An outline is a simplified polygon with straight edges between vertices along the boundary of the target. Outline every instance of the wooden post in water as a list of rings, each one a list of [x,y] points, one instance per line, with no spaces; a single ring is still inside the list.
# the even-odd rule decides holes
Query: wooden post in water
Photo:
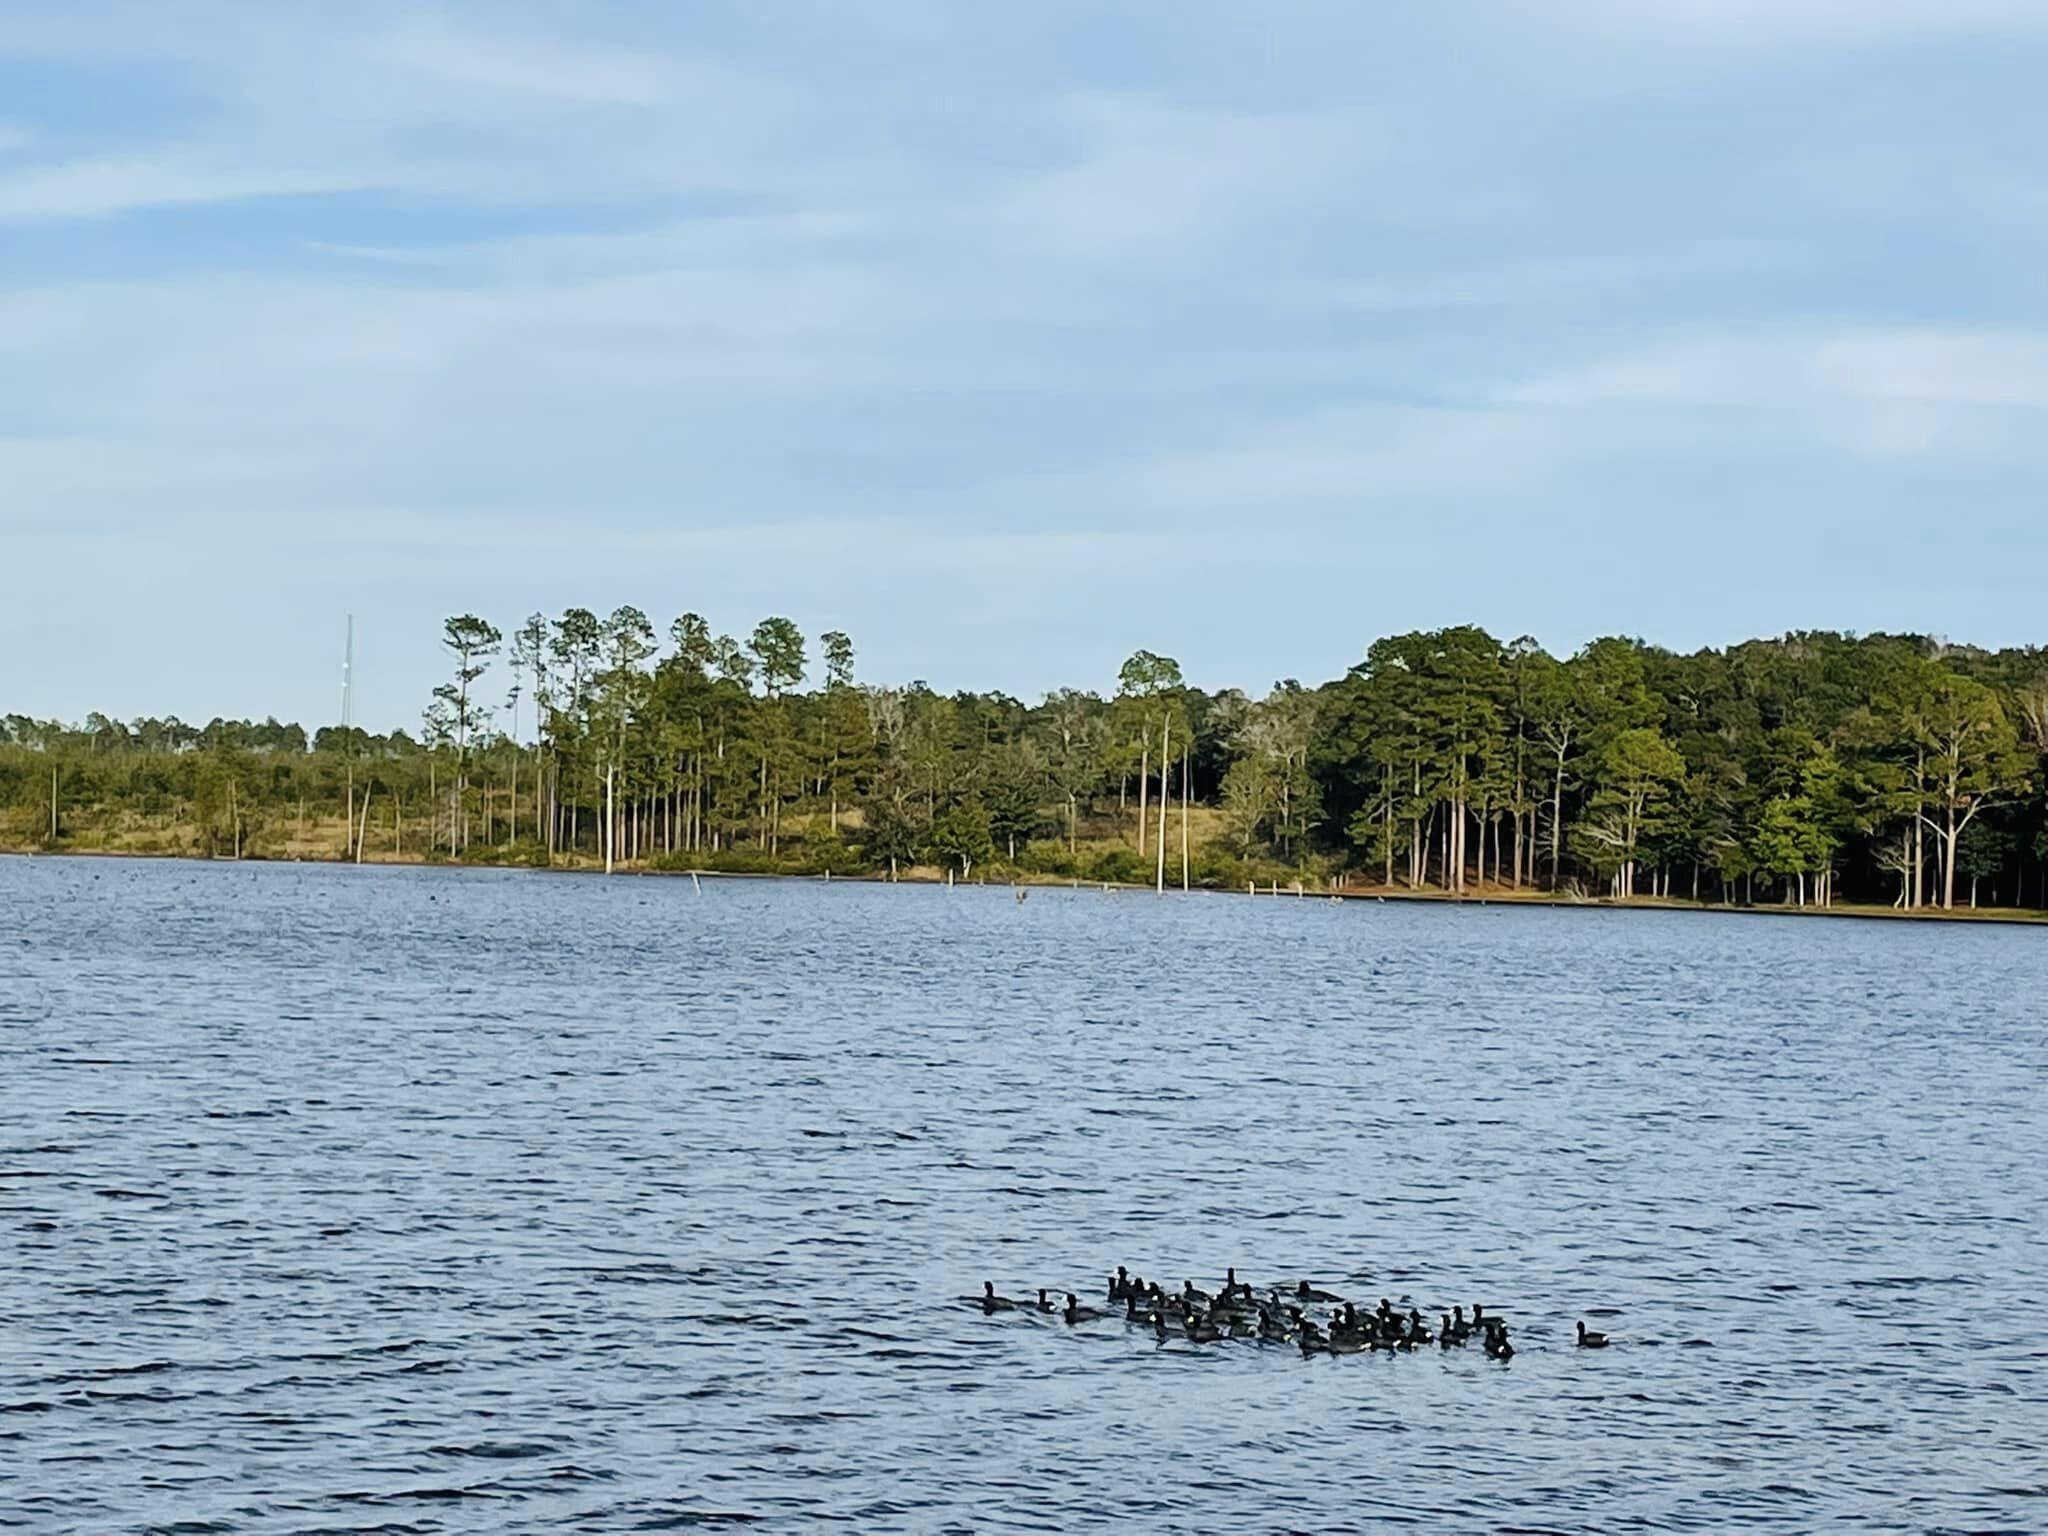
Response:
[[[1170,770],[1170,712],[1163,720],[1160,794],[1159,798],[1156,875],[1156,891],[1163,894],[1166,854],[1166,823],[1168,803],[1170,798],[1168,774]]]
[[[1190,857],[1189,804],[1191,785],[1191,755],[1183,757],[1181,820],[1181,888],[1184,893],[1190,889]]]

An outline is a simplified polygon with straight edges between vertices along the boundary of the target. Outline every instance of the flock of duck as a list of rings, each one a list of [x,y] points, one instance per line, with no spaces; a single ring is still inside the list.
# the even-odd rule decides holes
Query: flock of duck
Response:
[[[1107,1307],[1083,1304],[1071,1291],[1055,1302],[1051,1288],[1039,1288],[1034,1299],[1000,1296],[990,1280],[979,1297],[966,1298],[988,1315],[1019,1311],[1056,1315],[1070,1327],[1121,1317],[1127,1326],[1148,1328],[1162,1343],[1179,1337],[1197,1345],[1239,1340],[1298,1347],[1304,1358],[1375,1351],[1406,1352],[1432,1347],[1442,1350],[1466,1347],[1476,1338],[1489,1358],[1506,1363],[1517,1353],[1506,1320],[1474,1303],[1469,1316],[1461,1304],[1442,1314],[1434,1327],[1412,1306],[1404,1313],[1383,1297],[1374,1309],[1361,1312],[1354,1303],[1303,1278],[1289,1286],[1270,1286],[1259,1292],[1229,1269],[1221,1287],[1212,1294],[1187,1280],[1175,1291],[1132,1274],[1121,1264],[1107,1283]],[[1578,1348],[1603,1348],[1610,1342],[1606,1334],[1589,1330],[1581,1319],[1575,1328]]]

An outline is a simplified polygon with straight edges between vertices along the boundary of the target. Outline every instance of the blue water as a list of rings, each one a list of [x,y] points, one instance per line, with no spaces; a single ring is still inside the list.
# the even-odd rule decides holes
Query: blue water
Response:
[[[765,1531],[1318,1531],[2039,1530],[2048,1527],[2048,931],[1574,910],[979,889],[0,858],[0,1527],[53,1531],[635,1531],[746,1524]],[[1118,1261],[1164,1280],[1297,1279],[1428,1313],[1477,1300],[1513,1319],[1521,1354],[1505,1367],[1469,1350],[1317,1359],[1254,1343],[1164,1346],[1121,1323],[984,1315],[955,1299],[981,1286],[1099,1290]],[[1617,1337],[1599,1354],[1570,1347],[1578,1316]]]

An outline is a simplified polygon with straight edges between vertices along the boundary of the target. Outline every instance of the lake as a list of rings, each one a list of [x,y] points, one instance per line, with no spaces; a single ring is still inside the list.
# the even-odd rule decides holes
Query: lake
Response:
[[[0,1527],[53,1531],[955,1531],[1601,1531],[2038,1530],[2048,1526],[2048,933],[2026,928],[1636,912],[976,888],[12,857],[0,881]],[[1437,1313],[1476,1301],[1511,1318],[1520,1354],[1504,1366],[1470,1349],[1312,1359],[1252,1342],[1159,1345],[1146,1330],[975,1310],[964,1293],[1071,1287],[1096,1304],[1116,1263],[1164,1281],[1298,1280]],[[1571,1346],[1578,1317],[1616,1336],[1600,1353]]]

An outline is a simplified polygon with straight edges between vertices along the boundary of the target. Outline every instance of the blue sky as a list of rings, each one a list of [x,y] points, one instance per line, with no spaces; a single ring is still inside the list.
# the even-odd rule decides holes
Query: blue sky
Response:
[[[661,623],[690,608],[737,632],[771,611],[855,636],[863,677],[1010,689],[1108,685],[1137,646],[1173,653],[1207,687],[1335,676],[1375,634],[1469,620],[1566,650],[1613,631],[1685,648],[1804,626],[1926,630],[1994,644],[2042,640],[2048,525],[2047,9],[2035,0],[1547,0],[1542,4],[872,4],[30,5],[17,0],[0,21],[0,711],[332,716],[344,611],[358,615],[359,719],[412,726],[440,669],[439,619],[635,602]]]

